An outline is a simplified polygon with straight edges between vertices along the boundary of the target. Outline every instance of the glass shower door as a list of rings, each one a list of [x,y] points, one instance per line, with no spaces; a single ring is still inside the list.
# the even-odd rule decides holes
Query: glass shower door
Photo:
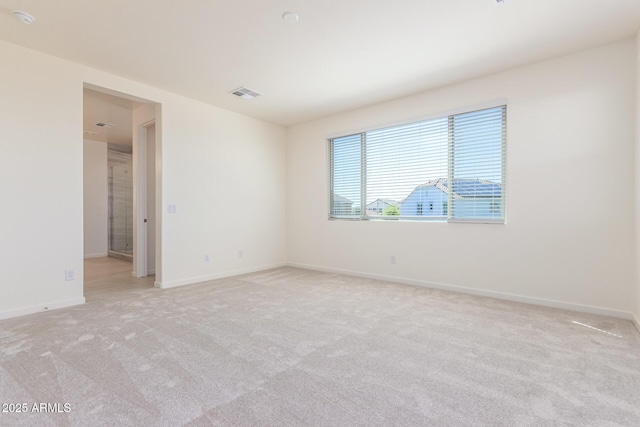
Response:
[[[117,164],[110,167],[109,203],[110,207],[109,218],[110,223],[109,238],[109,246],[110,251],[128,255],[133,255],[133,188],[131,168],[132,164],[130,160],[128,162]]]

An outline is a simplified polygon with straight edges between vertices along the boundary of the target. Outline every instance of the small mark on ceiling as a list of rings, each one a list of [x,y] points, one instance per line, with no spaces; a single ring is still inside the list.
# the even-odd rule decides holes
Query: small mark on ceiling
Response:
[[[298,22],[299,18],[299,15],[293,12],[286,12],[282,14],[282,19],[287,23],[293,24]]]

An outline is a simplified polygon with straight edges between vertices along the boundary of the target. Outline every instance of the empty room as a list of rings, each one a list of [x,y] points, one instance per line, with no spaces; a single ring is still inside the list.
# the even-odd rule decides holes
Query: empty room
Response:
[[[531,0],[309,1],[288,0],[84,1],[0,0],[0,198],[2,205],[0,288],[0,426],[416,426],[638,426],[640,417],[640,1]]]

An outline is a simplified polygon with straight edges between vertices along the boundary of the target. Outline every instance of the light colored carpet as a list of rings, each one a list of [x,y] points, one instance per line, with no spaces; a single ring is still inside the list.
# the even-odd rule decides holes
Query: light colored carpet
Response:
[[[628,321],[339,275],[284,268],[169,290],[138,289],[95,300],[84,305],[0,322],[0,403],[70,403],[70,413],[0,413],[2,426],[117,426],[291,425],[344,426],[401,425],[461,426],[640,425],[640,335]]]

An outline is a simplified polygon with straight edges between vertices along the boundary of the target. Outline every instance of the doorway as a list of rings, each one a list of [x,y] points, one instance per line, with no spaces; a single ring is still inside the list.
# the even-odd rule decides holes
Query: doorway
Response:
[[[160,181],[157,165],[160,165],[159,135],[156,118],[161,106],[156,103],[91,85],[85,84],[83,95],[84,161],[84,228],[85,286],[84,293],[87,300],[129,290],[154,286],[154,280],[160,269],[156,259],[159,241],[157,237],[160,219],[156,205],[159,201],[156,194]]]

